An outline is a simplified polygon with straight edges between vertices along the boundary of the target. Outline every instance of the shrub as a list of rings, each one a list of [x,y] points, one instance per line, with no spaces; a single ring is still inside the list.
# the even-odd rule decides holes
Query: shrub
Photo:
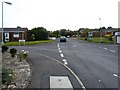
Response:
[[[24,59],[26,59],[28,55],[28,51],[24,51],[23,49],[21,53],[20,51],[17,55],[17,56],[20,61],[20,62]]]
[[[2,48],[2,53],[6,52],[8,49],[9,48],[5,45],[3,45]]]
[[[105,35],[104,37],[110,40],[111,42],[112,40],[112,35]]]
[[[13,58],[16,54],[17,50],[15,48],[11,48],[13,49],[10,49],[10,53]]]
[[[14,70],[3,68],[2,69],[2,84],[6,85],[11,83],[15,76],[14,72],[12,71]]]

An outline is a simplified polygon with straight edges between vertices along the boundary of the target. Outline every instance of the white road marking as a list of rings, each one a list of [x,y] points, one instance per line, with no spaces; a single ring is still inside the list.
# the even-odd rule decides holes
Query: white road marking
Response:
[[[73,87],[68,77],[69,76],[50,76],[50,88],[70,88],[70,90],[73,90]]]
[[[63,59],[63,61],[66,61],[66,59]]]
[[[114,50],[110,50],[112,52],[116,52]]]
[[[40,54],[39,52],[39,55],[44,56],[53,60],[59,63],[69,70],[74,76],[76,78],[83,90],[87,90],[83,83],[82,82],[79,78],[72,70],[72,69],[62,63],[58,60],[49,56],[48,56],[44,54]]]
[[[104,48],[104,50],[109,50],[106,48]]]
[[[68,62],[66,61],[63,62],[65,63],[63,64],[68,65]]]
[[[59,50],[59,53],[62,53],[62,50]]]
[[[57,49],[60,50],[60,48]]]
[[[58,42],[58,49],[60,47]]]
[[[59,55],[62,57],[64,57],[64,55],[62,54]]]
[[[118,74],[113,74],[114,77],[120,78],[120,76],[116,75]]]

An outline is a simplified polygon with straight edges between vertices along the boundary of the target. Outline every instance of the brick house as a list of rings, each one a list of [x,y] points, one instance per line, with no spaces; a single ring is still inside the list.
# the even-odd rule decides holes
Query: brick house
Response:
[[[4,38],[4,42],[13,42],[21,40],[27,40],[28,39],[27,35],[28,37],[28,29],[26,28],[16,27],[18,28],[4,28],[4,33],[3,34]],[[2,30],[0,27],[0,43],[2,40]]]
[[[115,36],[114,35],[114,33],[119,30],[115,28],[112,29],[102,29],[100,33],[100,31],[96,30],[98,31],[90,31],[93,33],[93,37],[99,37],[101,32],[102,35],[102,36],[111,35]]]

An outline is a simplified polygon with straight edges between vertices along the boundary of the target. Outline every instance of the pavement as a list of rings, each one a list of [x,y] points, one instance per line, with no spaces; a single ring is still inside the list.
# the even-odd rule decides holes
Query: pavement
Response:
[[[23,50],[21,49],[28,50],[30,53],[29,57],[34,69],[33,70],[33,74],[31,82],[29,86],[31,88],[48,88],[49,86],[49,78],[52,74],[53,75],[69,76],[69,78],[74,88],[80,88],[82,87],[82,83],[86,88],[103,88],[107,89],[112,88],[118,88],[119,84],[118,81],[119,77],[118,73],[118,54],[119,50],[117,45],[111,44],[106,44],[108,45],[102,44],[98,44],[82,42],[82,41],[70,38],[67,38],[67,42],[61,42],[60,44],[59,40],[57,40],[53,43],[37,45],[29,46],[21,46],[15,47],[19,50]],[[66,66],[70,68],[74,73],[73,75],[66,67],[59,63],[55,61],[55,59],[64,64],[66,63]],[[79,80],[75,79],[78,78]]]

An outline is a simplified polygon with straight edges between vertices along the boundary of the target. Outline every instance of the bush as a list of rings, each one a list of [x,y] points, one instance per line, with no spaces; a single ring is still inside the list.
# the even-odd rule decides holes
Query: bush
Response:
[[[5,45],[3,45],[2,48],[2,53],[6,52],[8,49],[9,48]]]
[[[104,37],[110,40],[111,42],[112,40],[112,35],[105,35]]]
[[[21,53],[20,51],[17,55],[17,56],[21,63],[22,60],[27,58],[28,56],[28,51],[21,50],[23,51]]]
[[[11,48],[13,49],[10,49],[10,53],[13,58],[16,54],[17,50],[15,48]]]
[[[3,68],[2,69],[2,84],[6,85],[11,83],[15,76],[14,72],[12,71],[14,70]]]

